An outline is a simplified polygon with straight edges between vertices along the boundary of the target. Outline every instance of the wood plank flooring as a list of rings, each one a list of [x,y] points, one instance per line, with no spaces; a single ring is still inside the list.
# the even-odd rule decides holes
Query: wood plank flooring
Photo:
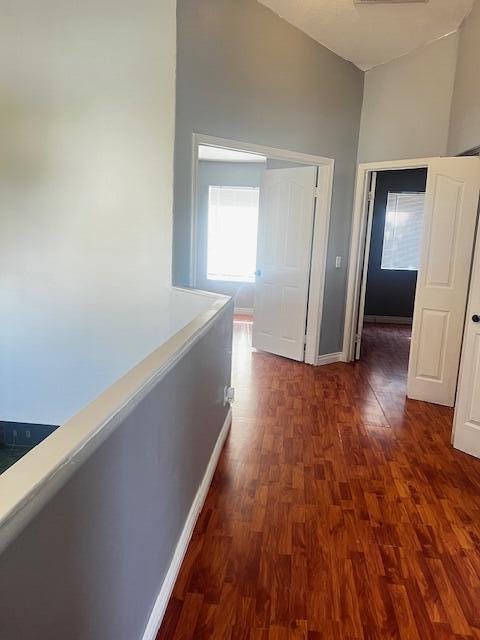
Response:
[[[354,365],[336,364],[316,368],[250,350],[251,324],[235,323],[233,378],[236,390],[233,426],[186,556],[157,640],[220,639],[244,640],[405,639],[480,639],[480,461],[454,450],[450,444],[452,410],[405,399],[406,364],[409,346],[409,328],[370,324],[366,327],[363,361]]]

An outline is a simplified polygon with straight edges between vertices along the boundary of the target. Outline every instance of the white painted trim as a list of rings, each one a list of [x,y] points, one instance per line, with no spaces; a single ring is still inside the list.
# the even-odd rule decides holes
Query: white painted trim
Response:
[[[414,322],[412,317],[387,316],[366,315],[364,317],[364,322],[374,323],[393,324],[401,324],[410,325]]]
[[[352,224],[347,291],[342,354],[342,361],[347,362],[353,360],[355,332],[355,320],[358,309],[361,274],[363,242],[362,238],[365,232],[367,217],[368,179],[371,172],[378,171],[420,168],[429,168],[431,162],[436,158],[421,158],[395,161],[364,163],[358,164],[352,220]]]
[[[355,359],[359,359],[361,351],[361,344],[364,320],[369,261],[370,257],[371,238],[373,223],[373,216],[375,204],[377,176],[377,172],[374,171],[369,174],[370,178],[368,188],[368,204],[366,230],[363,252],[363,265],[361,273],[360,294],[357,324],[356,328]]]
[[[328,247],[328,241],[332,201],[334,164],[318,166],[318,178],[317,182],[319,195],[315,200],[314,224],[313,231],[310,276],[306,330],[305,363],[315,364],[319,350],[321,326],[322,322]]]
[[[235,140],[222,138],[204,134],[194,133],[194,147],[197,147],[197,151],[196,156],[198,156],[198,146],[202,145],[219,147],[239,151],[246,151],[260,155],[264,155],[272,159],[289,161],[312,165],[328,165],[334,161],[330,158],[288,150]]]
[[[179,538],[168,570],[162,584],[143,635],[141,640],[155,640],[166,610],[172,592],[193,532],[194,528],[207,496],[217,464],[232,423],[232,413],[230,409],[220,432],[201,483],[198,489]]]
[[[363,163],[359,163],[358,170],[371,172],[374,171],[381,172],[379,171],[396,170],[422,168],[428,168],[432,160],[439,158],[437,157],[430,157],[426,158],[420,158],[375,162]]]
[[[273,159],[319,166],[318,184],[322,195],[316,199],[313,231],[308,310],[306,321],[306,335],[305,362],[315,365],[319,349],[324,297],[329,225],[330,220],[335,160],[331,158],[222,138],[193,132],[192,140],[191,226],[190,267],[190,286],[195,287],[196,280],[197,250],[197,220],[198,214],[197,201],[198,149],[200,145],[214,146],[234,150],[255,153]]]
[[[234,312],[234,314],[249,316],[252,316],[253,318],[253,308],[249,308],[235,307]]]
[[[342,358],[342,351],[333,353],[322,355],[317,356],[315,364],[319,366],[326,365],[338,362],[340,362]]]
[[[197,280],[197,262],[198,258],[197,253],[197,236],[198,204],[197,200],[198,172],[198,163],[199,143],[197,142],[194,134],[192,147],[191,168],[191,183],[190,187],[191,193],[191,217],[190,232],[189,273],[189,286],[195,289]]]

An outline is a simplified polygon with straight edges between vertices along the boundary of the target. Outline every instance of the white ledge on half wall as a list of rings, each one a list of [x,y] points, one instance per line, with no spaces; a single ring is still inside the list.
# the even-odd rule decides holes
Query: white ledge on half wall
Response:
[[[0,476],[0,553],[79,467],[118,426],[120,418],[131,403],[136,403],[147,394],[152,385],[167,374],[189,347],[205,333],[210,325],[231,299],[222,295],[172,287],[164,290],[167,320],[159,323],[160,329],[151,334],[149,348],[143,343],[136,356],[112,373],[113,383],[108,385],[104,380],[98,381],[98,391],[45,440],[35,447]],[[50,399],[55,401],[55,388],[52,384]],[[60,377],[56,382],[57,395],[62,381]]]

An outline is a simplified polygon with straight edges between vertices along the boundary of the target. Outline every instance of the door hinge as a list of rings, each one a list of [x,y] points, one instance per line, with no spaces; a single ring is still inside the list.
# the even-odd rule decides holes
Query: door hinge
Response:
[[[315,186],[314,189],[314,197],[316,198],[320,198],[322,194],[321,191],[321,187],[319,186]]]
[[[360,333],[356,333],[355,336],[355,343],[358,343],[360,341],[361,335]]]
[[[368,202],[371,203],[374,199],[374,193],[371,189],[371,191],[369,191],[368,196]]]
[[[304,340],[303,343],[305,347],[307,343],[307,336],[305,333],[304,338]]]

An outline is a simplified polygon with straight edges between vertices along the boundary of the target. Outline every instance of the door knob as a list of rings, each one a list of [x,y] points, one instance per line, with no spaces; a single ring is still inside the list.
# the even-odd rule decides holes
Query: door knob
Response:
[[[472,321],[476,323],[480,322],[480,316],[478,314],[474,314],[472,317]]]
[[[262,273],[260,269],[258,269],[256,270],[254,275],[257,277],[259,277],[263,274]]]

